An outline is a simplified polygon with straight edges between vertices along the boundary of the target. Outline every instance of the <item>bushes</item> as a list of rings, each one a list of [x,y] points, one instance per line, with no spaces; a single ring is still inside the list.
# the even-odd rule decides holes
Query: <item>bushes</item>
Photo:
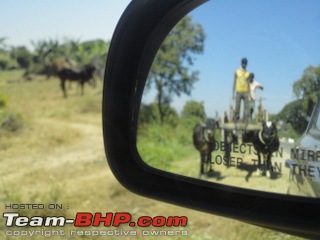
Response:
[[[178,113],[177,113],[175,109],[167,105],[162,106],[164,110],[166,113],[165,117],[162,122],[159,111],[157,103],[145,104],[142,103],[140,107],[139,118],[139,125],[142,126],[146,124],[168,124],[172,126],[173,127],[177,126],[179,119]]]
[[[139,131],[138,136],[138,150],[140,154],[147,164],[156,168],[165,170],[169,170],[171,165],[173,161],[178,159],[182,156],[181,150],[181,146],[178,141],[175,129],[168,125],[152,124],[148,124],[144,129]]]
[[[15,132],[19,130],[23,127],[24,123],[22,115],[17,113],[1,113],[0,111],[0,130],[5,130],[11,132]]]
[[[6,107],[8,102],[6,97],[5,96],[0,94],[0,110],[5,107]]]
[[[186,105],[183,111],[182,117],[179,117],[175,109],[168,107],[168,114],[163,123],[161,123],[159,114],[156,103],[148,104],[142,104],[140,110],[138,128],[138,150],[141,156],[146,162],[148,164],[156,168],[168,171],[174,170],[176,163],[181,164],[180,160],[182,160],[191,154],[196,152],[193,146],[192,139],[193,128],[197,123],[205,117],[203,103],[198,103],[194,101],[189,101]]]
[[[4,130],[10,132],[15,132],[19,130],[23,127],[23,123],[24,121],[22,115],[17,113],[12,113],[8,112],[5,108],[7,106],[8,102],[7,98],[5,96],[1,95],[0,96],[0,130]]]
[[[175,164],[183,159],[195,150],[192,144],[192,130],[195,124],[190,124],[190,121],[187,122],[181,119],[176,126],[172,126],[169,124],[147,124],[142,128],[138,131],[138,137],[137,141],[138,149],[139,153],[144,161],[151,166],[160,169],[168,171],[172,171]]]

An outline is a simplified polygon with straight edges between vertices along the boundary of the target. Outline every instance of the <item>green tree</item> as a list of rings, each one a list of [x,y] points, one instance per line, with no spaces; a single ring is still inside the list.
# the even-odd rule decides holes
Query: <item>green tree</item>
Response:
[[[8,49],[7,48],[6,42],[5,44],[6,38],[4,37],[0,37],[0,52],[4,52]]]
[[[6,69],[12,65],[12,60],[7,52],[4,52],[0,51],[0,70],[5,69]]]
[[[67,39],[57,48],[56,55],[59,57],[63,57],[67,59],[75,65],[83,65],[88,63],[92,61],[97,61],[101,58],[106,58],[107,50],[108,52],[109,43],[99,39],[82,42],[81,42],[77,40]]]
[[[157,110],[157,105],[156,103],[153,103],[149,104],[141,104],[140,108],[139,117],[139,125],[140,127],[146,124],[156,124],[161,123],[160,120],[159,112]],[[175,109],[168,105],[164,105],[165,111],[168,113],[164,122],[172,127],[176,127],[179,121],[179,117],[177,112]]]
[[[285,122],[286,123],[290,123],[295,132],[300,135],[300,134],[304,133],[308,123],[307,118],[306,112],[303,109],[303,100],[299,99],[298,100],[291,102],[288,104],[284,106],[284,107],[276,117],[277,120],[281,120]]]
[[[139,116],[139,125],[147,124],[157,122],[159,118],[157,110],[156,104],[153,103],[149,104],[144,104],[142,103],[140,107]]]
[[[11,57],[11,58],[15,59],[21,69],[22,68],[27,69],[30,65],[32,61],[32,57],[33,57],[31,52],[24,46],[20,46],[12,49],[10,53]]]
[[[82,57],[81,62],[84,64],[96,59],[98,60],[97,58],[106,58],[107,53],[109,44],[102,40],[98,39],[97,40],[93,40],[84,42],[80,44],[81,49],[81,53]]]
[[[46,61],[51,58],[56,53],[59,46],[59,40],[55,39],[48,39],[50,40],[45,40],[33,41],[31,42],[35,50],[34,51],[34,55],[33,59],[34,63],[42,63]]]
[[[293,90],[298,99],[302,99],[302,107],[306,115],[310,116],[317,100],[320,95],[320,65],[316,67],[312,66],[307,67],[304,71],[302,76],[299,80],[295,82],[293,86]]]
[[[54,71],[53,65],[56,59],[60,58],[69,53],[64,49],[60,49],[61,45],[58,39],[50,39],[46,40],[30,41],[34,50],[32,52],[28,50],[25,46],[14,47],[10,52],[11,58],[16,60],[16,61],[20,67],[25,69],[24,77],[29,78],[31,73],[38,74],[44,74],[48,76],[52,75]]]
[[[88,41],[81,43],[82,54],[82,58],[81,60],[82,64],[86,64],[89,62],[93,63],[97,68],[96,72],[96,76],[100,77],[98,78],[103,78],[105,68],[105,64],[110,43],[99,39],[95,40]]]
[[[41,40],[32,42],[33,47],[34,51],[31,58],[31,62],[28,67],[27,73],[46,74],[48,77],[55,74],[56,70],[62,67],[72,67],[77,68],[81,66],[90,62],[98,66],[104,65],[109,45],[108,43],[98,39],[98,40],[87,41],[82,43],[78,40],[66,39],[61,42],[57,39],[51,39],[47,40]]]
[[[204,105],[204,103],[203,102],[199,102],[192,100],[187,102],[186,103],[182,111],[182,117],[184,118],[188,118],[195,117],[199,119],[204,119],[206,116]]]
[[[6,46],[5,43],[6,38],[4,37],[0,37],[0,50],[3,50],[5,47]]]
[[[14,59],[12,59],[10,55],[10,50],[9,52],[8,47],[5,42],[6,40],[6,38],[2,37],[0,39],[0,70],[4,69],[13,68],[15,67],[15,63]]]
[[[187,16],[182,19],[168,35],[162,44],[156,56],[150,71],[146,87],[148,89],[155,87],[157,93],[156,100],[161,123],[163,123],[165,118],[169,113],[170,108],[168,107],[172,100],[173,96],[179,96],[182,94],[190,95],[194,84],[198,80],[199,72],[197,71],[191,71],[189,67],[194,64],[194,56],[203,52],[205,34],[202,26],[198,24],[192,23],[191,16]]]

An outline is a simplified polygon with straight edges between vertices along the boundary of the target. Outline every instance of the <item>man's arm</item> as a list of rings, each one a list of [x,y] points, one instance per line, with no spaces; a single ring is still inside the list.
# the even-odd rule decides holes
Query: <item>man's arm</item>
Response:
[[[257,82],[257,87],[255,88],[258,88],[262,90],[265,88],[261,85],[261,84]]]

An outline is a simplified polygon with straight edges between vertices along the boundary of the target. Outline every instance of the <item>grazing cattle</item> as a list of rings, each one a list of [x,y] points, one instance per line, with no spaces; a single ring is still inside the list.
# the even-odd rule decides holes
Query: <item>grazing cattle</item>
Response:
[[[271,161],[272,154],[277,151],[278,151],[280,143],[279,142],[279,138],[278,138],[276,125],[272,122],[263,122],[262,124],[262,128],[261,130],[254,133],[252,141],[253,143],[254,148],[257,152],[258,158],[258,172],[260,175],[261,171],[266,171],[266,175],[269,179],[271,176],[271,172],[273,172]],[[264,163],[265,167],[263,168],[262,169],[261,160],[261,154],[263,155],[264,159]]]
[[[84,93],[84,83],[88,82],[93,81],[93,76],[96,69],[96,67],[92,64],[88,64],[83,66],[81,70],[76,70],[69,68],[63,68],[57,71],[57,75],[60,79],[60,85],[64,96],[66,99],[67,95],[65,87],[65,83],[67,80],[71,81],[75,81],[79,83],[81,87],[81,92],[82,96]]]
[[[217,120],[209,118],[210,119],[207,119],[206,123],[197,124],[194,128],[193,135],[193,143],[195,147],[200,153],[200,176],[198,177],[201,177],[206,173],[214,172],[213,171],[211,164],[212,154],[213,149],[214,151],[215,141],[215,129],[219,127],[219,124]]]

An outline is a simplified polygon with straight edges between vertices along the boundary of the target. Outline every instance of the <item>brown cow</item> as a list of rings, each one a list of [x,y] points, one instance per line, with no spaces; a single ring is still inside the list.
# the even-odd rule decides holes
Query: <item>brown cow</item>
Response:
[[[83,96],[84,92],[84,83],[88,82],[89,83],[93,83],[93,76],[96,69],[96,67],[92,64],[86,64],[80,69],[82,70],[75,70],[71,68],[61,68],[61,69],[57,71],[57,75],[60,79],[60,85],[63,92],[64,97],[66,98],[67,96],[65,85],[66,80],[72,81],[76,81],[80,84],[81,88],[81,93]]]
[[[199,177],[202,177],[213,172],[212,165],[211,166],[212,152],[215,147],[215,133],[217,128],[219,128],[219,122],[217,116],[215,120],[211,118],[207,119],[206,123],[200,123],[195,126],[193,132],[193,142],[194,146],[200,153],[200,172]]]

